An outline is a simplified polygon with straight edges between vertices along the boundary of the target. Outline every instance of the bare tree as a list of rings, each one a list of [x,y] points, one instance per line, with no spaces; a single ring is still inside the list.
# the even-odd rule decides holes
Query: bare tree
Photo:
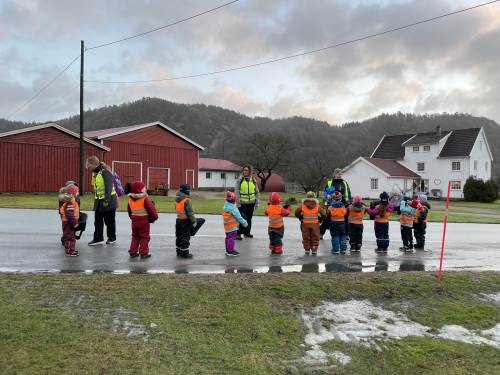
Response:
[[[332,172],[333,161],[328,157],[328,153],[319,153],[317,147],[304,147],[302,148],[296,148],[296,152],[293,155],[293,159],[290,163],[291,167],[287,168],[286,175],[287,179],[298,184],[304,191],[311,191],[318,192],[322,189],[322,185],[324,181]]]

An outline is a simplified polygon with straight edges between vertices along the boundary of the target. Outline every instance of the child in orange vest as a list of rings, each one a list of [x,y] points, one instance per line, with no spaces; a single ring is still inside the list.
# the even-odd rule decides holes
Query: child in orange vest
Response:
[[[419,250],[424,250],[425,246],[425,238],[426,232],[428,211],[430,210],[431,206],[428,202],[427,197],[424,193],[418,196],[420,204],[417,208],[416,216],[414,222],[413,227],[414,235],[416,242],[414,249]]]
[[[177,256],[188,259],[193,257],[189,249],[191,236],[197,226],[200,225],[194,215],[190,195],[191,186],[187,184],[181,184],[175,199],[175,208],[177,215],[175,231],[176,239],[176,246]]]
[[[283,250],[283,246],[282,239],[284,235],[284,222],[283,217],[289,215],[290,211],[290,207],[287,203],[282,207],[280,204],[280,197],[278,193],[274,192],[269,195],[269,203],[265,211],[265,215],[269,217],[268,231],[270,242],[269,249],[272,254],[281,254]]]
[[[347,213],[344,203],[342,203],[342,193],[338,191],[333,196],[334,200],[328,209],[328,213],[330,218],[330,228],[332,248],[332,254],[345,253],[347,248],[346,241],[346,232],[345,217]]]
[[[316,255],[319,244],[320,236],[319,216],[323,221],[326,217],[326,214],[315,197],[315,193],[311,191],[306,194],[306,198],[302,200],[302,204],[295,210],[295,216],[300,219],[304,250],[306,255],[309,255],[312,251],[312,255]]]
[[[363,228],[364,230],[363,221],[363,217],[366,211],[366,208],[362,202],[362,198],[360,194],[356,194],[353,198],[353,203],[349,206],[348,210],[349,232],[350,252],[359,252],[362,246]]]
[[[129,217],[131,218],[132,234],[131,244],[128,253],[129,251],[130,258],[134,258],[140,255],[141,259],[145,259],[151,256],[149,252],[150,232],[150,223],[155,222],[158,218],[158,213],[152,201],[148,198],[145,186],[142,181],[136,181],[131,184],[131,191],[128,195],[129,199],[127,208]]]
[[[236,204],[236,195],[232,192],[228,191],[226,194],[226,201],[224,205],[222,214],[223,218],[224,228],[226,235],[225,241],[226,253],[227,256],[238,256],[239,252],[235,250],[235,240],[237,236],[238,229],[240,223],[245,229],[248,225],[247,221],[242,217]]]
[[[366,209],[367,213],[374,219],[374,229],[376,237],[377,249],[376,247],[375,252],[380,253],[387,253],[389,245],[389,218],[395,206],[389,203],[389,195],[385,191],[380,194],[380,199],[378,203],[374,203],[375,207]]]
[[[406,252],[413,252],[413,233],[412,233],[414,218],[415,218],[416,210],[419,204],[418,199],[411,200],[405,197],[401,200],[400,207],[400,211],[401,213],[400,218],[401,230],[401,234],[403,245],[399,250]]]
[[[59,199],[62,204],[61,205],[59,211],[61,217],[62,223],[64,247],[66,256],[75,257],[79,255],[76,249],[76,238],[75,233],[78,226],[78,221],[80,214],[79,209],[79,205],[77,201],[78,197],[78,187],[74,185],[70,184],[60,190]]]

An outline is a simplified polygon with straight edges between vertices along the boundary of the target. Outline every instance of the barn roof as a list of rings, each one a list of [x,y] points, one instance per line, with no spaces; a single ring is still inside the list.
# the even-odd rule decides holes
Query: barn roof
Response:
[[[201,150],[204,150],[204,147],[198,144],[192,140],[181,134],[159,121],[147,123],[115,128],[111,128],[100,130],[85,132],[85,135],[90,138],[94,138],[100,140],[112,137],[118,135],[126,133],[143,129],[149,127],[158,126],[173,134],[196,147]]]
[[[240,171],[242,167],[227,160],[222,159],[206,158],[199,158],[198,167],[199,170],[223,171]]]
[[[78,139],[80,138],[79,134],[65,128],[55,123],[47,123],[44,124],[18,129],[8,132],[0,133],[0,138],[5,137],[11,136],[28,132],[36,131],[41,129],[50,128],[48,127],[54,128],[69,135]],[[106,151],[110,151],[110,148],[103,145],[88,138],[89,137],[84,137],[84,142],[85,142]]]

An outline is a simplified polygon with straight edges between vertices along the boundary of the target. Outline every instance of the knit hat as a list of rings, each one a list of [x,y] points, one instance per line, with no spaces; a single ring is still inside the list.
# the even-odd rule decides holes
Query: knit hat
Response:
[[[76,182],[72,180],[67,180],[69,181],[66,181],[64,186],[66,187],[70,185],[76,185]]]
[[[427,195],[423,194],[420,194],[418,197],[419,201],[422,203],[427,202],[428,198],[427,199]]]
[[[340,191],[336,191],[333,195],[333,199],[337,201],[343,200],[342,199],[342,193]]]
[[[334,175],[339,174],[337,173],[342,173],[342,169],[340,168],[336,168],[334,171]]]
[[[354,195],[353,199],[354,203],[361,203],[362,199],[362,196],[358,194]]]
[[[65,189],[64,189],[66,193],[73,196],[73,197],[77,197],[78,196],[78,192],[79,190],[77,186],[73,184],[65,186]]]
[[[316,198],[316,194],[312,191],[310,191],[306,193],[306,198]]]
[[[131,193],[135,194],[139,194],[142,193],[145,187],[145,184],[141,181],[136,181],[131,184]]]
[[[385,204],[387,204],[389,201],[389,195],[385,191],[380,194],[380,203]]]
[[[419,205],[419,201],[417,199],[413,199],[410,204],[411,206],[412,207],[416,209]]]
[[[231,203],[235,203],[236,201],[236,197],[235,193],[231,192],[232,191],[227,191],[226,194],[226,200]]]
[[[189,195],[191,188],[189,184],[181,184],[179,188],[180,192]]]
[[[269,202],[272,204],[279,204],[280,202],[280,197],[278,193],[276,192],[272,192],[269,197]]]

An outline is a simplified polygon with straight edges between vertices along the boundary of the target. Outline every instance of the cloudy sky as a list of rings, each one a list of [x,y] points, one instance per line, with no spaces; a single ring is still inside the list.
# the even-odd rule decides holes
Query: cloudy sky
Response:
[[[145,96],[158,97],[177,102],[214,104],[252,116],[269,116],[275,118],[301,115],[328,121],[333,124],[365,119],[381,113],[398,111],[419,113],[464,112],[488,117],[500,122],[500,2],[479,9],[377,38],[286,61],[214,76],[149,84],[127,85],[86,84],[85,108],[93,108],[135,100]],[[204,16],[143,37],[86,52],[86,79],[119,81],[152,79],[207,72],[281,57],[360,37],[478,4],[487,0],[241,0],[234,4]],[[52,78],[79,53],[81,38],[90,47],[163,25],[222,4],[229,0],[105,0],[0,0],[0,118],[4,118]],[[13,116],[12,120],[41,121],[61,118],[79,112],[79,65],[78,61],[37,99]]]

